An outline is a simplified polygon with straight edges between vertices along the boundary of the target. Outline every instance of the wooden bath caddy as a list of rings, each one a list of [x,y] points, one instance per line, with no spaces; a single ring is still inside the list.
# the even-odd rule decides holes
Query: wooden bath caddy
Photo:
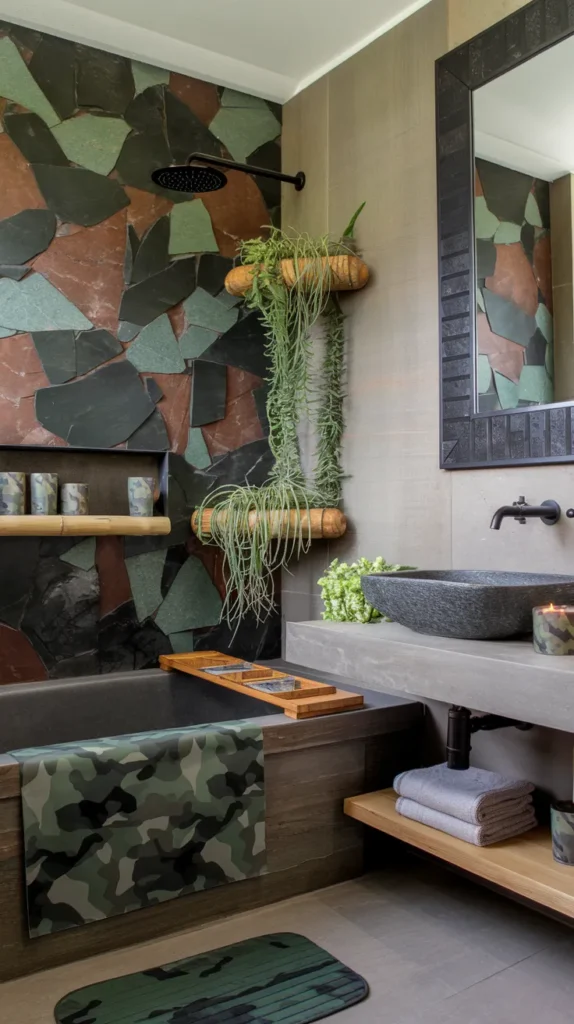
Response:
[[[175,670],[198,677],[223,687],[275,705],[289,717],[296,719],[305,719],[360,707],[364,704],[363,695],[341,690],[332,685],[297,676],[258,664],[247,663],[240,659],[213,651],[160,656],[160,667],[167,671]],[[274,686],[278,686],[279,692],[269,692]],[[288,686],[284,691],[280,686]]]

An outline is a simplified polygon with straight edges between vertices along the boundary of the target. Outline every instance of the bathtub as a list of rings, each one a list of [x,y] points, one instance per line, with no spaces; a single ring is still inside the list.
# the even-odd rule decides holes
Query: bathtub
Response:
[[[361,709],[304,721],[289,720],[269,704],[186,675],[150,670],[0,687],[0,981],[193,926],[350,878],[362,872],[364,850],[362,827],[342,814],[343,798],[388,785],[395,773],[417,763],[423,710],[419,703],[364,690],[366,705]],[[30,941],[26,927],[18,764],[7,753],[10,749],[245,718],[260,724],[263,729],[267,799],[266,824],[268,874],[185,896],[149,908]],[[296,671],[298,667],[277,661],[270,664]],[[335,678],[348,689],[360,689]],[[304,669],[303,673],[315,679],[317,674]]]

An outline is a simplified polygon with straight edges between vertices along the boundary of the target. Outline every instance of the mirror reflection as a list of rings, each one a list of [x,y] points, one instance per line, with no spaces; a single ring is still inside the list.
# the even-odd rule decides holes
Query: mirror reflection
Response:
[[[574,37],[554,46],[473,93],[475,172],[476,333],[476,410],[484,412],[574,400]]]

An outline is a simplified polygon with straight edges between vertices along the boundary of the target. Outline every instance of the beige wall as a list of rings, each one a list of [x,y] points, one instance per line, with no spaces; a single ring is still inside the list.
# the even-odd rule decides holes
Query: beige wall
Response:
[[[574,572],[574,522],[565,519],[554,529],[535,521],[523,526],[508,520],[499,532],[489,531],[493,510],[524,495],[532,504],[553,497],[566,509],[574,504],[574,465],[447,472],[438,469],[439,430],[434,97],[434,62],[437,57],[522,5],[513,0],[434,0],[293,100],[285,108],[283,147],[285,168],[306,170],[309,180],[303,193],[285,189],[284,223],[305,230],[338,232],[361,201],[368,201],[357,228],[357,239],[373,277],[366,290],[344,299],[349,324],[348,387],[344,503],[351,525],[347,538],[328,548],[320,544],[284,578],[284,613],[287,619],[318,618],[321,608],[316,580],[330,558],[384,555],[387,559],[424,567],[483,567]],[[571,738],[536,729],[533,733],[481,736],[475,740],[474,763],[525,771],[552,791],[569,790]],[[444,734],[444,708],[433,708],[436,731]]]

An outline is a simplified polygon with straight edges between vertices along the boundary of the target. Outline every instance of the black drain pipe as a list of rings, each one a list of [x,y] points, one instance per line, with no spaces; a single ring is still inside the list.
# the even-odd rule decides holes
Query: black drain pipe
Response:
[[[465,770],[469,768],[469,761],[471,746],[471,735],[478,731],[490,731],[501,728],[514,727],[522,731],[527,731],[533,728],[532,724],[492,714],[487,714],[480,716],[471,716],[469,709],[456,705],[449,707],[446,751],[448,768],[455,770]]]

